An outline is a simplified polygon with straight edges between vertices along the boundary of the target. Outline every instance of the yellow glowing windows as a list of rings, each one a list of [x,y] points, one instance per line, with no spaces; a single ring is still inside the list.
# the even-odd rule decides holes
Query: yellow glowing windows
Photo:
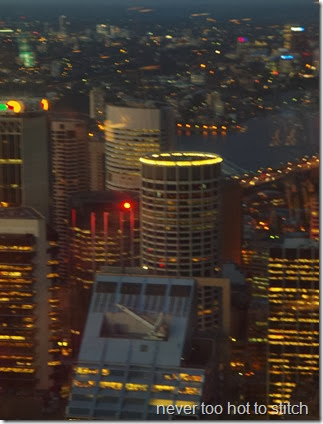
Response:
[[[99,384],[100,388],[116,390],[122,390],[123,384],[118,382],[105,382],[101,381]]]
[[[146,384],[139,384],[127,383],[125,386],[126,390],[129,391],[148,391],[148,385]]]
[[[76,373],[81,374],[98,374],[98,369],[91,369],[87,368],[77,367],[76,369]]]

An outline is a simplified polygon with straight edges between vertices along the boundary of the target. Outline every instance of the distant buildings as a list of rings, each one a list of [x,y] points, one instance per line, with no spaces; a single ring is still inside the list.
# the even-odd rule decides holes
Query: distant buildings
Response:
[[[60,16],[59,17],[59,29],[58,31],[60,36],[61,36],[65,37],[67,34],[67,27],[66,16],[62,15]]]
[[[172,111],[166,107],[159,107],[147,102],[145,103],[132,103],[124,106],[108,105],[106,111],[105,131],[106,139],[106,188],[116,190],[134,190],[139,191],[140,187],[140,165],[139,158],[149,153],[158,153],[165,151],[172,150],[174,145],[175,129]]]
[[[224,104],[219,93],[217,92],[211,92],[213,93],[208,93],[206,98],[208,105],[213,113],[214,113],[216,117],[222,116],[224,112]]]
[[[33,52],[29,42],[27,36],[23,35],[18,40],[18,42],[19,58],[24,68],[33,68],[35,65],[35,56],[34,52]]]
[[[219,186],[222,158],[212,153],[181,152],[156,154],[146,156],[140,159],[142,167],[141,215],[142,266],[154,274],[181,276],[211,276],[217,274],[220,269],[219,233],[221,220],[220,215],[219,192]]]
[[[32,394],[34,389],[47,391],[53,386],[52,375],[55,366],[60,364],[60,356],[55,341],[59,340],[60,327],[58,294],[56,282],[58,276],[55,241],[50,239],[47,233],[45,219],[32,208],[0,208],[0,215],[0,318],[1,322],[0,341],[0,367],[1,385],[3,389],[12,388],[19,390],[23,390],[25,394]]]

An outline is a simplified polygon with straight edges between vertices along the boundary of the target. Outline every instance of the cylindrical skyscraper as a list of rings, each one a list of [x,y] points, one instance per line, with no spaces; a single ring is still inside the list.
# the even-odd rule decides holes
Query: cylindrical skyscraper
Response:
[[[175,126],[172,111],[169,107],[158,107],[150,103],[134,103],[120,106],[108,105],[106,110],[107,118],[105,122],[106,150],[106,188],[116,190],[134,190],[139,191],[140,187],[140,157],[144,156],[151,153],[157,153],[172,150],[175,133]]]
[[[207,153],[184,152],[182,153],[171,153],[153,154],[140,159],[142,167],[141,211],[142,259],[142,266],[155,274],[161,274],[181,276],[211,276],[217,273],[220,261],[219,256],[219,183],[222,158],[215,154]]]

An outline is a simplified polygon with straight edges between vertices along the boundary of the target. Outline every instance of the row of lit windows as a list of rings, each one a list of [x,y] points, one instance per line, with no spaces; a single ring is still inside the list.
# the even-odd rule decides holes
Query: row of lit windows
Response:
[[[164,374],[164,379],[167,380],[177,380],[184,381],[201,382],[203,381],[203,377],[199,375],[193,375],[185,373],[181,373],[177,374],[176,373],[172,374]],[[76,373],[82,375],[91,375],[91,374],[95,375],[99,374],[100,370],[96,368],[92,369],[93,368],[83,367],[76,367],[75,370]],[[110,375],[110,370],[105,368],[104,367],[101,371],[101,372],[103,376],[107,376]]]
[[[111,382],[99,381],[99,388],[105,388],[119,391],[123,389],[123,385],[126,391],[141,391],[146,392],[150,389],[148,384],[126,383],[124,384],[120,382]],[[154,385],[150,388],[152,392],[174,392],[176,388],[175,386],[163,385]],[[192,387],[185,387],[183,388],[179,388],[178,391],[179,394],[194,395],[200,395],[200,389]],[[96,382],[93,380],[89,380],[85,382],[77,381],[79,380],[74,380],[74,387],[92,387],[96,385]]]

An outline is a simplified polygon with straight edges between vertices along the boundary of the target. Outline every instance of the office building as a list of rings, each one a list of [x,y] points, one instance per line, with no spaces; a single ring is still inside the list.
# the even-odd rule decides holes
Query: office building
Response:
[[[71,393],[67,408],[66,417],[72,419],[138,420],[153,419],[169,419],[169,415],[161,413],[157,414],[163,407],[171,405],[178,406],[200,404],[205,376],[205,365],[194,365],[191,347],[191,335],[194,324],[193,308],[196,287],[193,279],[184,279],[131,274],[126,275],[98,273],[94,287],[90,310],[73,380]]]
[[[221,98],[221,97],[220,93],[216,92],[212,92],[207,94],[206,100],[209,107],[212,112],[213,114],[214,112],[215,117],[219,117],[223,115],[224,113],[224,104]]]
[[[134,190],[139,191],[140,187],[140,165],[139,158],[150,153],[159,153],[165,151],[169,151],[173,149],[175,133],[175,127],[173,115],[171,109],[167,107],[159,107],[150,102],[142,103],[132,103],[134,102],[119,106],[115,105],[108,105],[106,109],[105,134],[106,136],[106,188],[116,190]]]
[[[250,44],[249,39],[245,37],[239,36],[238,38],[237,36],[236,51],[237,56],[241,58],[242,57],[248,53],[250,49]]]
[[[310,197],[309,207],[310,211],[310,229],[309,234],[310,232],[310,238],[315,240],[319,240],[320,219],[319,216],[319,202],[317,194],[313,193],[312,193]]]
[[[140,260],[139,209],[138,199],[139,195],[114,191],[105,192],[86,192],[73,195],[70,203],[71,209],[69,231],[69,277],[71,292],[71,303],[70,307],[73,349],[74,353],[78,352],[81,337],[84,327],[90,301],[95,272],[100,270],[101,266],[118,266],[122,267],[139,266]]]
[[[89,184],[88,143],[88,135],[86,125],[86,121],[80,118],[70,117],[58,115],[53,115],[51,121],[52,161],[53,195],[52,193],[54,223],[54,227],[57,232],[59,237],[58,241],[60,250],[59,256],[60,264],[60,274],[62,278],[66,277],[68,258],[68,235],[69,203],[70,197],[75,193],[89,190]]]
[[[283,47],[289,52],[302,54],[308,51],[309,47],[309,44],[307,39],[306,34],[305,28],[297,25],[292,25],[288,24],[284,26],[283,33]]]
[[[32,50],[30,43],[26,35],[23,35],[19,37],[18,42],[19,58],[24,68],[33,68],[35,65],[35,54]]]
[[[88,149],[89,153],[89,164],[90,184],[89,189],[92,191],[105,191],[105,141],[102,132],[95,131],[94,133],[90,133],[91,135],[89,139]]]
[[[282,74],[288,74],[292,72],[294,68],[294,59],[295,59],[293,55],[288,55],[284,54],[286,55],[281,55],[279,61],[279,72]]]
[[[216,275],[220,269],[219,233],[221,222],[220,213],[219,186],[222,158],[215,154],[190,152],[179,153],[175,152],[149,155],[140,159],[142,168],[141,211],[141,247],[142,267],[149,269],[150,273],[177,276],[209,276]]]
[[[66,16],[62,15],[60,16],[59,17],[59,35],[65,37],[67,34],[67,27]]]
[[[89,95],[89,110],[90,118],[94,119],[98,121],[103,122],[105,118],[105,91],[103,87],[95,87],[90,90]]]
[[[223,263],[230,262],[240,265],[241,261],[242,228],[242,196],[243,190],[241,186],[237,181],[230,179],[223,179],[221,185],[222,216],[223,224],[221,230],[222,252],[222,259]]]
[[[1,330],[0,339],[0,365],[1,387],[5,389],[9,388],[22,391],[26,394],[30,394],[35,390],[49,390],[53,384],[51,376],[56,365],[59,365],[59,352],[55,347],[54,342],[59,339],[59,324],[60,320],[57,284],[57,261],[55,257],[55,242],[48,237],[45,219],[32,208],[0,208],[0,288],[1,292],[0,303]]]
[[[230,329],[231,323],[230,307],[231,297],[231,293],[230,280],[227,278],[207,278],[199,277],[195,279],[197,286],[197,331],[211,334],[209,333],[228,337],[231,333]]]
[[[318,384],[319,362],[319,243],[314,240],[294,238],[290,237],[284,240],[281,245],[270,249],[268,272],[269,276],[269,317],[268,340],[268,406],[282,402],[289,402],[300,387],[302,388],[304,395],[312,385]]]
[[[42,214],[46,219],[50,219],[50,196],[49,131],[47,118],[48,100],[39,98],[0,98],[0,204],[16,207],[21,206],[29,206],[34,208]]]

